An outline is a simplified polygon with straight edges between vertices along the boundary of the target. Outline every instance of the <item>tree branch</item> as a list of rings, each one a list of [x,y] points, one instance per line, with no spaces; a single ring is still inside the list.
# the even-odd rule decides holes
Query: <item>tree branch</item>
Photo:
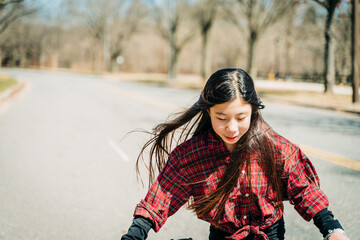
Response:
[[[13,22],[18,19],[24,16],[30,15],[37,11],[37,9],[36,8],[28,9],[24,9],[24,6],[22,5],[22,1],[18,1],[14,0],[15,1],[8,1],[7,4],[12,3],[16,4],[14,5],[12,5],[10,10],[7,11],[0,19],[0,34],[4,31],[5,31],[8,26]],[[6,9],[4,8],[0,8],[0,13],[6,11]]]

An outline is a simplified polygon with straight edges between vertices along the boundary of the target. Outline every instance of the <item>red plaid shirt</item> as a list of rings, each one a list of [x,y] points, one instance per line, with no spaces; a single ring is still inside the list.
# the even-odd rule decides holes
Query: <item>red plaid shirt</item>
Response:
[[[154,230],[158,231],[169,217],[175,213],[180,207],[184,205],[191,196],[202,196],[215,190],[220,179],[224,173],[226,165],[230,159],[230,154],[221,138],[210,132],[204,136],[194,137],[183,143],[173,150],[165,166],[143,200],[136,207],[134,216],[142,216],[154,222]],[[276,196],[269,186],[267,179],[254,154],[251,163],[252,189],[254,198],[249,198],[249,182],[246,172],[247,167],[243,166],[241,170],[238,184],[230,195],[225,205],[225,210],[222,218],[219,223],[218,229],[232,234],[231,239],[243,239],[251,232],[263,239],[267,239],[266,235],[261,231],[269,227],[281,218],[283,213],[276,210],[274,204]],[[275,133],[275,154],[281,154],[283,161],[281,163],[283,168],[282,183],[285,187],[287,197],[294,206],[296,210],[305,220],[310,221],[316,213],[328,207],[328,199],[319,186],[319,181],[316,171],[309,160],[298,147],[279,135]],[[206,216],[199,216],[199,218],[213,224],[215,209]]]

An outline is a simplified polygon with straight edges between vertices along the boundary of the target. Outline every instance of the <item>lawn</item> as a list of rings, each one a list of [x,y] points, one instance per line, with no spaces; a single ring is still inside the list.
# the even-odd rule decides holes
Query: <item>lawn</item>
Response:
[[[17,81],[14,79],[10,77],[6,76],[1,76],[0,74],[0,93],[5,91],[7,89],[17,84]]]

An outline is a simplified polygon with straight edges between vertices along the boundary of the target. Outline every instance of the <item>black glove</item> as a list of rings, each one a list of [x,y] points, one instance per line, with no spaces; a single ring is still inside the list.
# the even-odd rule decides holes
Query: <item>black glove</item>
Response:
[[[330,211],[326,208],[316,214],[313,219],[314,220],[314,224],[318,227],[320,231],[323,235],[325,237],[329,232],[329,230],[337,229],[338,228],[343,229],[339,221],[334,219],[334,216],[331,211]]]
[[[148,234],[148,233],[153,226],[153,225],[149,220],[142,217],[135,217],[133,220],[133,222],[128,231],[128,233],[122,236],[121,240],[144,240],[147,238]]]

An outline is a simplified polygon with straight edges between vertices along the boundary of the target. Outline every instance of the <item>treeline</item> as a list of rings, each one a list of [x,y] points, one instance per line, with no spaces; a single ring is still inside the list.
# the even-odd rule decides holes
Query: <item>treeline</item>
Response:
[[[255,76],[266,78],[301,79],[311,81],[323,82],[325,63],[329,72],[333,71],[335,83],[349,84],[351,72],[351,5],[348,1],[234,0],[75,0],[50,1],[44,5],[34,0],[25,1],[9,1],[0,4],[0,31],[3,23],[2,18],[12,10],[14,3],[18,4],[14,11],[22,10],[18,17],[11,20],[0,34],[0,66],[17,67],[68,68],[81,71],[102,72],[166,72],[169,76],[168,82],[174,81],[177,73],[199,74],[205,78],[214,70],[224,67],[242,67]],[[331,2],[337,3],[331,7]]]

